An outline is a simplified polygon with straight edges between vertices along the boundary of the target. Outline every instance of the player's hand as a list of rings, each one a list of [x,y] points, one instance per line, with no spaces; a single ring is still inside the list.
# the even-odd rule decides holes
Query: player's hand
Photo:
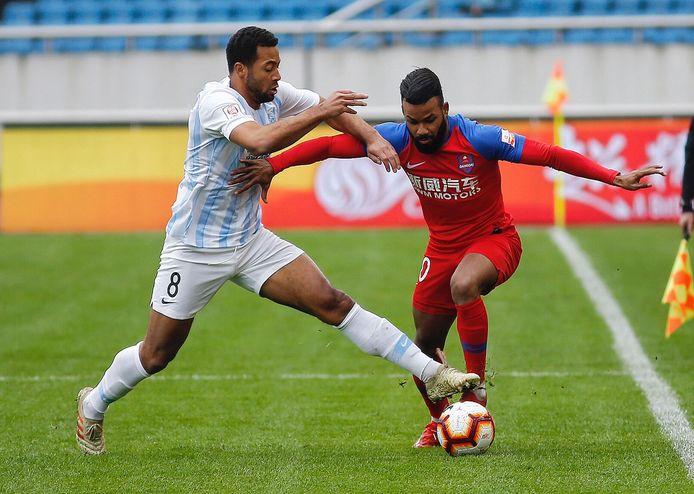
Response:
[[[339,116],[343,113],[357,114],[357,112],[351,107],[356,106],[367,106],[366,100],[369,95],[362,93],[357,93],[350,90],[338,90],[329,95],[329,96],[318,105],[323,111],[325,115],[324,120]]]
[[[694,226],[694,212],[682,212],[679,220],[679,224],[682,232],[683,238],[689,239],[691,233]]]
[[[397,172],[401,167],[399,157],[392,145],[379,134],[376,132],[373,138],[366,143],[368,156],[374,163],[383,165],[387,172]]]
[[[633,191],[651,187],[653,185],[648,182],[641,182],[642,178],[653,175],[657,175],[666,176],[662,166],[658,165],[649,165],[638,169],[622,174],[616,176],[613,182],[613,184],[623,189]]]
[[[241,185],[236,189],[235,194],[241,194],[257,184],[261,187],[261,198],[266,203],[268,202],[267,197],[268,191],[272,180],[274,176],[274,172],[269,162],[264,159],[257,159],[249,160],[243,159],[239,161],[246,166],[236,169],[231,172],[231,178],[227,183],[232,186]]]

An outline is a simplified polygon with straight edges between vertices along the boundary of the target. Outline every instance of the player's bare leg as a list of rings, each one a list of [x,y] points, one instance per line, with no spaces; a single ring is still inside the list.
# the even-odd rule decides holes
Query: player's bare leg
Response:
[[[440,358],[436,353],[437,348],[444,349],[446,338],[455,316],[444,314],[428,314],[413,308],[413,315],[416,331],[415,344],[427,355],[440,362]],[[431,415],[431,419],[418,439],[413,446],[417,448],[440,446],[435,434],[437,421],[443,411],[449,404],[448,399],[443,399],[437,402],[432,401],[428,396],[425,385],[418,377],[413,375],[414,381]]]
[[[150,319],[146,336],[140,348],[139,356],[144,368],[150,375],[161,371],[173,360],[189,335],[194,319],[179,320],[168,317],[154,310],[150,310]]]
[[[476,253],[470,253],[463,258],[456,269],[451,279],[451,294],[457,310],[457,328],[464,353],[468,372],[474,372],[480,375],[482,383],[477,389],[468,391],[461,396],[461,401],[474,401],[486,407],[487,399],[486,388],[484,384],[486,368],[486,352],[488,336],[488,321],[486,309],[481,296],[490,292],[497,282],[498,272],[493,263],[484,255]]]
[[[95,389],[87,387],[79,391],[77,402],[77,429],[76,438],[81,451],[87,454],[101,454],[105,452],[105,444],[103,424],[104,416],[109,404],[123,397],[140,381],[165,368],[178,352],[189,334],[193,319],[183,320],[176,320],[152,310],[146,336],[144,341],[119,352]]]
[[[349,296],[333,287],[312,260],[305,253],[272,275],[261,288],[260,294],[278,303],[292,307],[315,316],[324,322],[340,329],[346,337],[366,353],[383,357],[419,377],[426,385],[427,391],[434,401],[475,386],[479,383],[479,376],[464,373],[452,368],[446,368],[425,354],[403,333],[388,321],[365,310],[353,301]]]

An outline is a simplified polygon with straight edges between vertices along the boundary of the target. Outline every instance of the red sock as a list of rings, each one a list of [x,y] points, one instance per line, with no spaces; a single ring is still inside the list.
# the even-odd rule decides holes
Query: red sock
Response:
[[[467,371],[475,373],[479,375],[482,381],[485,381],[486,352],[488,335],[488,322],[487,313],[482,298],[478,299],[470,303],[463,305],[456,305],[457,315],[457,329],[463,349]]]
[[[441,414],[445,408],[449,405],[448,399],[445,398],[435,403],[430,400],[426,392],[425,384],[417,377],[413,375],[413,379],[427,406],[429,410],[431,416],[435,419],[440,418]]]

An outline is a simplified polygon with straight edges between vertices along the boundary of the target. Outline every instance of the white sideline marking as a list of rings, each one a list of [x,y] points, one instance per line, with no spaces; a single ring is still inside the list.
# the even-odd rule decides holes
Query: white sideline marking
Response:
[[[639,343],[629,322],[618,303],[592,266],[588,258],[569,234],[565,230],[554,228],[550,234],[552,239],[566,258],[575,275],[579,279],[597,311],[604,320],[612,333],[614,349],[633,379],[641,389],[648,401],[649,407],[664,433],[668,436],[687,469],[690,479],[694,480],[694,432],[678,402],[677,396],[671,388],[657,373]]]
[[[319,373],[291,374],[286,373],[278,376],[269,375],[231,374],[166,374],[154,376],[149,380],[162,381],[233,381],[253,379],[308,380],[337,380],[386,379],[409,379],[410,375],[393,373],[387,374],[341,374]],[[555,378],[574,378],[604,376],[624,376],[626,372],[615,370],[605,371],[577,372],[551,371],[506,371],[496,373],[495,378],[501,377],[524,378],[540,378],[544,377]],[[67,382],[91,382],[99,378],[94,376],[62,375],[7,376],[0,375],[0,383],[5,382],[13,383],[50,382],[60,381]]]

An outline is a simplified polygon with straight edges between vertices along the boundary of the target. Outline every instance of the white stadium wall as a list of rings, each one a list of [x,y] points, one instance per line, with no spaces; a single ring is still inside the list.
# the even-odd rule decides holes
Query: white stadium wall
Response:
[[[570,92],[570,107],[585,107],[589,116],[591,108],[650,105],[655,108],[662,107],[665,114],[680,107],[694,108],[694,46],[673,44],[660,47],[652,45],[558,45],[554,47],[513,47],[480,46],[439,49],[393,48],[370,51],[353,49],[318,49],[308,53],[294,49],[282,50],[282,70],[284,78],[298,86],[309,87],[324,95],[337,88],[352,88],[369,93],[371,108],[398,107],[398,82],[413,67],[428,66],[440,74],[447,98],[457,111],[465,112],[465,108],[508,107],[510,113],[496,112],[500,117],[516,115],[510,110],[539,106],[544,86],[556,61],[563,61]],[[24,56],[0,55],[0,112],[18,112],[120,110],[188,110],[204,81],[223,77],[226,71],[224,53],[222,49],[210,52],[132,52],[124,54],[95,53],[82,55],[54,54]]]

